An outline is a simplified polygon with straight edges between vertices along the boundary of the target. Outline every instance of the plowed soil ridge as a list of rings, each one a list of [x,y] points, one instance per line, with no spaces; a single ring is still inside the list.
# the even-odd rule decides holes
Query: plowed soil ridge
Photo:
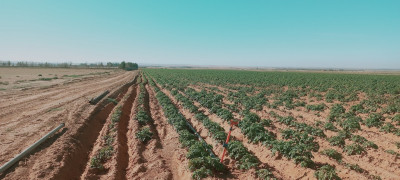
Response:
[[[65,179],[76,178],[80,177],[89,161],[89,154],[94,144],[100,133],[100,131],[103,127],[107,119],[114,108],[116,104],[110,103],[104,99],[100,104],[108,103],[102,110],[94,111],[84,125],[78,130],[80,133],[76,135],[76,138],[73,138],[77,146],[72,146],[68,157],[66,158],[67,160],[58,173],[55,174],[54,179]],[[128,89],[128,88],[133,82],[124,85],[118,90],[109,96],[111,98],[115,98],[119,100],[124,96]]]
[[[77,179],[80,175],[86,164],[90,150],[105,120],[113,108],[113,104],[108,103],[107,97],[115,98],[119,95],[124,93],[127,89],[125,84],[132,80],[138,72],[126,72],[120,71],[110,75],[86,79],[82,79],[77,82],[65,84],[59,84],[45,89],[35,88],[28,91],[12,92],[8,98],[1,98],[0,123],[0,137],[2,140],[0,143],[0,163],[3,164],[16,154],[37,140],[60,123],[65,121],[66,127],[32,153],[1,175],[0,178],[11,179]],[[93,97],[105,91],[110,89],[111,93],[94,107],[88,103],[89,97]],[[30,100],[31,96],[35,97]]]
[[[160,105],[159,105],[154,92],[148,85],[146,85],[145,106],[146,111],[151,115],[152,122],[149,126],[154,135],[152,139],[147,144],[143,145],[145,147],[141,153],[141,159],[128,179],[190,179],[191,174],[187,169],[187,160],[185,156],[186,150],[181,148],[178,137],[179,137],[171,125],[168,124]]]

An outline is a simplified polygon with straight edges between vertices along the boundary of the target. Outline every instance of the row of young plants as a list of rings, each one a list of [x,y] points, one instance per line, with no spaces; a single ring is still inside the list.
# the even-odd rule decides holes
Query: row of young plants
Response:
[[[113,156],[114,152],[113,144],[117,135],[117,128],[122,112],[121,108],[122,109],[121,105],[120,105],[115,108],[115,109],[112,115],[111,116],[111,123],[108,125],[106,133],[102,138],[102,146],[91,159],[90,162],[90,168],[101,170],[105,169],[104,168],[103,164],[109,159]]]
[[[397,97],[400,92],[400,76],[387,75],[336,74],[285,72],[259,72],[237,71],[199,70],[168,70],[150,69],[146,72],[151,72],[152,76],[171,81],[177,88],[184,88],[191,84],[196,85],[208,84],[239,90],[248,93],[252,93],[256,91],[265,91],[268,95],[275,94],[275,101],[269,105],[267,102],[266,106],[275,109],[279,106],[284,106],[288,109],[306,105],[304,101],[300,100],[295,101],[290,95],[296,96],[295,98],[307,96],[312,97],[316,97],[318,101],[324,100],[329,103],[336,101],[343,103],[359,100],[359,94],[363,93],[367,96],[359,104],[353,105],[355,109],[359,109],[358,113],[376,113],[381,109],[380,114],[393,116],[400,113],[400,99]],[[320,111],[327,108],[327,107],[309,105],[308,108]],[[362,82],[354,80],[363,78]],[[286,86],[288,90],[281,88]],[[256,104],[256,108],[261,107]],[[387,128],[391,128],[389,124]]]
[[[308,136],[308,133],[314,134],[317,136],[325,136],[322,130],[307,125],[303,123],[292,122],[293,120],[289,118],[281,118],[281,121],[289,120],[293,126],[297,127],[297,131],[291,130],[292,134],[287,133],[287,136],[285,136],[285,140],[277,140],[275,135],[264,128],[265,121],[262,122],[260,117],[256,114],[249,111],[242,111],[243,119],[239,121],[239,127],[244,135],[248,138],[251,143],[262,143],[268,147],[268,148],[272,148],[272,152],[274,153],[278,152],[289,159],[294,159],[296,163],[300,163],[304,167],[310,167],[314,164],[312,160],[313,156],[311,152],[317,152],[319,148],[319,144],[315,142],[313,137]],[[214,94],[212,93],[208,93],[203,90],[200,93],[188,87],[185,93],[194,100],[201,99],[201,97],[207,97],[208,94]],[[203,100],[203,102],[213,102],[218,103],[222,108],[222,101],[209,101]],[[212,104],[206,104],[205,108],[213,107],[215,106],[211,103]],[[216,97],[214,96],[208,96],[209,97]],[[202,94],[203,96],[198,95]]]
[[[296,122],[292,116],[285,117],[281,117],[276,114],[275,115],[279,120],[282,123],[295,128],[295,130],[291,129],[286,129],[282,131],[282,135],[285,140],[277,140],[274,134],[267,131],[264,127],[265,125],[270,126],[272,121],[270,120],[261,119],[258,115],[249,111],[250,108],[246,108],[241,114],[243,115],[243,119],[240,121],[239,126],[244,135],[253,143],[262,143],[268,147],[271,148],[273,153],[278,152],[289,159],[294,159],[295,163],[299,163],[302,167],[312,167],[315,163],[311,160],[313,157],[312,152],[318,152],[319,146],[314,137],[310,137],[309,134],[315,136],[323,138],[326,136],[321,129],[302,123]],[[315,173],[315,176],[319,179],[334,179],[338,177],[333,166],[327,164],[318,169]],[[237,96],[230,99],[234,101],[240,96]]]
[[[302,132],[308,134],[318,137],[324,138],[326,137],[322,129],[308,125],[304,123],[300,123],[293,121],[295,120],[292,116],[285,117],[281,117],[276,114],[275,113],[275,117],[279,119],[279,123],[280,122],[289,126],[295,128],[295,130],[291,129],[286,129],[282,131],[283,137],[286,139],[292,137],[294,135]],[[362,143],[365,147],[369,148],[370,147],[377,148],[377,146],[373,143],[360,136],[354,136],[353,139],[358,139],[357,143],[347,146],[343,151],[349,154],[357,153],[359,149],[358,143]],[[342,162],[344,166],[352,170],[362,173],[366,173],[369,178],[375,179],[379,179],[379,176],[370,175],[369,173],[364,171],[356,164],[350,164]],[[345,130],[352,130],[357,127],[350,119],[349,119],[341,123],[339,123],[341,127]],[[324,167],[319,170],[324,171],[328,169],[331,170],[331,173],[336,174],[334,171],[334,168],[329,165],[324,165],[328,167]],[[322,109],[327,106],[323,104],[321,105],[318,104],[313,107],[312,105],[309,109],[310,110],[318,111],[318,109],[314,109],[312,108],[321,106],[320,110],[324,110]],[[270,124],[270,120],[261,120],[262,124]],[[234,99],[232,95],[230,101],[235,101],[236,96]],[[321,176],[320,172],[316,172],[316,176]],[[393,154],[390,150],[387,152]],[[301,163],[305,163],[308,161],[304,161]],[[334,127],[332,123],[329,124]],[[315,143],[314,145],[319,146]]]
[[[226,70],[194,70],[172,69],[146,69],[146,72],[151,73],[153,77],[157,78],[159,76],[171,79],[176,79],[187,84],[199,83],[210,84],[218,86],[227,86],[236,85],[258,87],[264,88],[273,86],[305,89],[309,93],[313,91],[320,92],[330,92],[325,95],[327,100],[340,100],[344,101],[347,98],[351,99],[351,96],[355,97],[355,94],[361,91],[371,95],[376,94],[391,94],[395,95],[400,93],[400,77],[396,75],[378,75],[356,74],[322,73],[292,72],[262,72],[248,71]]]
[[[134,118],[134,120],[138,121],[139,127],[140,125],[140,130],[135,134],[136,138],[142,142],[143,143],[147,143],[152,138],[153,134],[150,129],[148,125],[150,124],[152,120],[150,116],[147,112],[145,108],[144,101],[145,103],[146,90],[145,86],[147,83],[147,79],[142,75],[141,76],[142,82],[139,84],[140,88],[140,93],[139,93],[137,102],[138,102],[137,108],[137,112]]]
[[[200,103],[202,106],[208,109],[210,113],[215,114],[221,118],[226,121],[233,119],[233,115],[232,112],[222,106],[223,102],[222,101],[224,97],[225,96],[215,93],[209,93],[205,90],[198,92],[195,90],[191,88],[187,88],[184,92],[189,98]]]
[[[156,92],[156,97],[164,112],[164,113],[168,120],[168,123],[172,125],[179,135],[179,140],[182,146],[188,149],[188,152],[186,156],[189,160],[189,169],[193,172],[192,177],[194,179],[200,179],[226,170],[223,164],[222,165],[217,157],[212,157],[208,150],[211,146],[203,142],[199,141],[197,136],[192,131],[189,127],[185,118],[179,111],[172,102],[167,95],[164,94],[157,86],[153,80],[149,79],[148,80],[149,83]]]
[[[229,156],[236,161],[237,168],[247,170],[252,168],[256,169],[257,176],[261,179],[268,179],[273,178],[273,174],[267,169],[263,168],[258,168],[260,162],[257,157],[250,153],[246,147],[241,142],[236,140],[232,138],[228,144],[225,144],[225,142],[227,135],[223,127],[222,127],[217,123],[210,120],[203,112],[199,111],[197,106],[195,106],[193,102],[188,98],[180,93],[177,89],[171,91],[171,94],[182,104],[184,108],[189,110],[190,112],[195,114],[195,119],[203,124],[203,125],[209,132],[214,140],[223,145],[226,146],[227,150]]]

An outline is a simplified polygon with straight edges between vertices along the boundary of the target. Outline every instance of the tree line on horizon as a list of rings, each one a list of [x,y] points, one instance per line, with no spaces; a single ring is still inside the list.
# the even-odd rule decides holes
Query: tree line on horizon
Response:
[[[116,62],[112,62],[102,63],[104,62],[96,63],[84,63],[74,64],[70,62],[68,63],[65,62],[63,63],[35,62],[20,61],[16,62],[10,61],[0,61],[0,67],[33,67],[54,68],[118,68],[126,70],[134,70],[138,69],[138,64],[136,63],[122,61],[121,63]]]

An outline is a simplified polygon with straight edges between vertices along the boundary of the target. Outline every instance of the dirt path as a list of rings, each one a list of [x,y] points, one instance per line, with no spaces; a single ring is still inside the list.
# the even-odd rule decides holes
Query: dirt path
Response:
[[[107,116],[112,109],[112,105],[107,102],[103,101],[94,106],[87,104],[88,97],[93,97],[107,90],[112,90],[108,97],[112,97],[116,98],[120,93],[124,93],[122,86],[133,79],[137,72],[125,72],[115,74],[108,77],[91,78],[90,81],[83,81],[56,86],[48,89],[38,89],[28,93],[22,92],[23,95],[13,95],[15,102],[11,99],[1,101],[0,136],[0,164],[4,163],[45,134],[60,123],[65,121],[66,127],[52,140],[47,142],[39,147],[37,151],[10,169],[4,174],[0,176],[9,179],[20,179],[25,176],[27,179],[46,178],[54,177],[55,174],[62,179],[63,172],[73,175],[83,164],[80,159],[85,159],[88,153],[84,151],[90,149]],[[32,93],[36,94],[34,98],[28,98]]]

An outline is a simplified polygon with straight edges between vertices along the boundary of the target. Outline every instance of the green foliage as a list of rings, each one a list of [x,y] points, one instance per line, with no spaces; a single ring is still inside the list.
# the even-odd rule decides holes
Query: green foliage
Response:
[[[121,114],[122,114],[121,108],[122,108],[121,106],[117,106],[115,111],[114,112],[111,117],[111,121],[112,123],[116,123],[119,122]]]
[[[376,144],[370,141],[369,141],[365,138],[359,135],[352,135],[351,138],[352,141],[356,143],[361,145],[362,147],[367,148],[372,148],[376,149],[379,147]]]
[[[324,165],[315,172],[314,175],[318,180],[335,180],[340,179],[337,175],[335,171],[335,168],[330,165]]]
[[[112,156],[112,155],[114,151],[112,146],[106,146],[102,148],[101,148],[94,157],[93,156],[90,162],[91,168],[103,169],[104,168],[102,164],[103,163]]]
[[[289,159],[294,159],[296,163],[300,163],[303,167],[309,167],[313,165],[313,164],[312,160],[313,156],[311,152],[316,152],[319,150],[319,146],[317,142],[315,142],[313,137],[308,136],[308,133],[303,132],[299,132],[291,130],[285,130],[281,133],[285,134],[283,139],[291,139],[287,141],[285,141],[277,140],[273,142],[272,151],[273,154],[277,152],[278,152]]]
[[[324,150],[320,153],[329,157],[338,161],[341,161],[342,159],[342,155],[335,150],[333,149],[326,149]]]
[[[262,119],[260,122],[260,124],[267,127],[271,127],[273,121],[270,119]]]
[[[182,146],[186,147],[190,147],[190,145],[194,144],[197,140],[197,136],[192,133],[186,130],[182,130],[178,132],[179,134],[179,141],[182,145]]]
[[[345,146],[344,148],[344,152],[345,151],[347,155],[352,155],[365,153],[366,152],[364,148],[360,145],[356,143],[353,143],[353,144]]]
[[[339,119],[344,112],[345,114],[345,110],[342,104],[335,104],[331,107],[330,112],[328,116],[328,120],[331,122],[334,122],[338,120],[338,117]]]
[[[345,137],[338,135],[339,136],[334,136],[328,139],[328,141],[331,145],[336,146],[343,147],[345,144]]]
[[[342,122],[341,121],[340,125],[345,131],[349,131],[353,132],[357,130],[361,130],[361,126],[360,126],[359,122],[361,118],[357,117],[353,117],[355,116],[348,118]]]
[[[396,142],[394,143],[399,150],[400,148],[400,142]]]
[[[337,131],[338,130],[334,125],[332,122],[328,122],[324,125],[324,129],[326,130]]]
[[[257,177],[260,179],[265,180],[269,180],[273,178],[273,176],[272,172],[267,169],[260,169],[256,171]]]
[[[400,153],[395,152],[397,151],[391,150],[385,150],[385,152],[396,156],[396,157],[400,156]]]
[[[119,102],[115,99],[111,98],[107,98],[107,101],[114,103],[116,106],[118,103]]]
[[[324,110],[326,106],[324,103],[320,103],[322,104],[308,105],[306,105],[306,109],[310,111],[310,110],[315,111],[324,111]]]
[[[136,115],[135,119],[139,122],[140,125],[144,125],[150,122],[151,120],[151,119],[145,111],[141,110],[139,110]]]
[[[193,171],[192,178],[198,180],[205,178],[211,175],[212,173],[212,171],[211,170],[204,167],[202,167]]]
[[[143,128],[139,131],[136,133],[136,138],[140,140],[141,142],[146,143],[152,138],[153,134],[148,127],[145,127]]]
[[[393,115],[392,122],[394,122],[398,125],[400,125],[400,114],[396,114],[394,117]]]
[[[358,164],[347,164],[346,162],[345,166],[352,170],[353,170],[359,173],[364,173],[365,171],[365,170],[361,168]]]
[[[373,114],[370,114],[368,118],[365,121],[365,125],[368,127],[378,127],[382,126],[384,119],[384,118],[381,114],[375,113],[371,113]]]
[[[280,122],[286,125],[291,125],[293,121],[294,123],[295,119],[293,116],[288,116],[286,117],[281,117],[279,118],[279,122]]]
[[[385,123],[380,129],[380,131],[384,132],[389,133],[395,132],[397,129],[395,126],[390,123]]]

